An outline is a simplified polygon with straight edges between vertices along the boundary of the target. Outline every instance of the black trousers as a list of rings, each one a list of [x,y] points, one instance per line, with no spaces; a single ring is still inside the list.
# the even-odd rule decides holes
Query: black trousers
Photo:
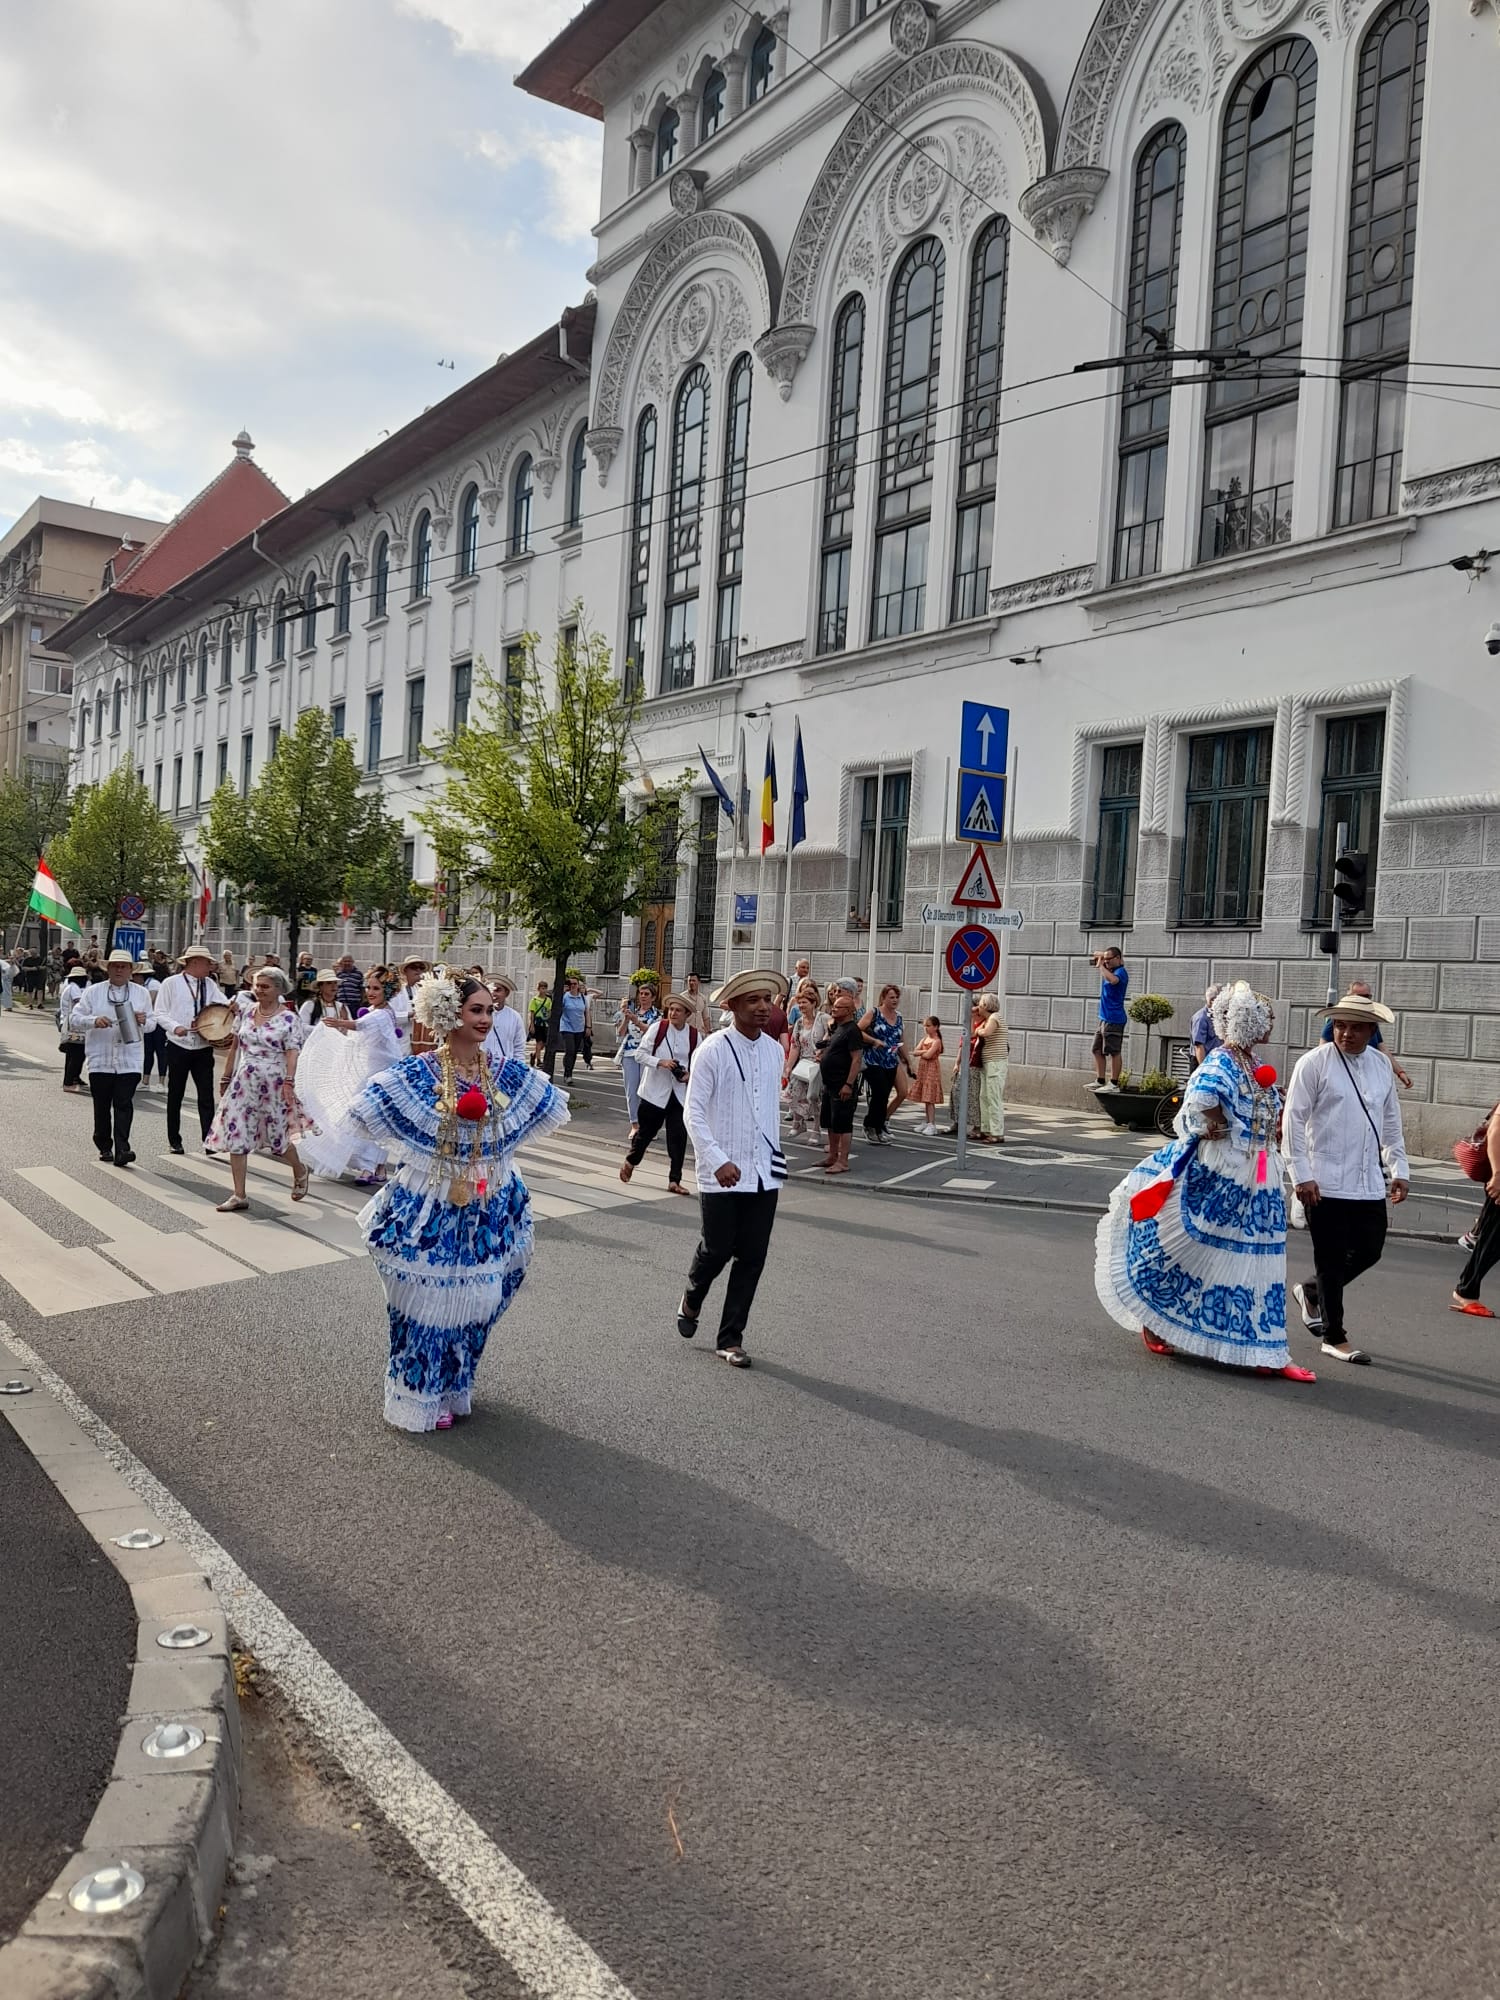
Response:
[[[164,1028],[152,1028],[145,1032],[143,1039],[144,1050],[143,1075],[148,1078],[153,1072],[153,1066],[163,1076],[167,1075],[168,1038]]]
[[[1325,1197],[1307,1208],[1307,1221],[1314,1254],[1316,1295],[1323,1322],[1322,1340],[1336,1344],[1345,1338],[1344,1295],[1346,1287],[1381,1259],[1387,1230],[1386,1200],[1360,1200]]]
[[[1456,1295],[1464,1299],[1479,1299],[1483,1278],[1500,1258],[1500,1207],[1486,1194],[1479,1222],[1474,1227],[1475,1245],[1455,1286]]]
[[[683,1173],[687,1140],[683,1111],[674,1091],[665,1106],[656,1105],[643,1097],[639,1100],[637,1131],[626,1156],[632,1167],[640,1165],[650,1144],[665,1125],[669,1159],[670,1181],[680,1183]]]
[[[689,1270],[684,1300],[687,1316],[698,1319],[709,1288],[726,1265],[731,1265],[716,1343],[720,1350],[741,1345],[766,1257],[775,1218],[778,1190],[761,1186],[752,1195],[733,1192],[700,1194],[702,1236]]]
[[[113,1154],[116,1160],[128,1152],[133,1115],[133,1100],[140,1078],[135,1072],[91,1074],[89,1081],[94,1110],[94,1142],[100,1154]]]
[[[70,1042],[64,1048],[64,1067],[63,1080],[64,1086],[76,1086],[81,1082],[85,1057],[85,1048],[81,1039],[76,1042]]]
[[[582,1032],[572,1032],[564,1030],[561,1035],[564,1063],[564,1080],[572,1077],[584,1039]]]
[[[181,1111],[189,1079],[194,1083],[202,1139],[206,1139],[215,1111],[215,1051],[209,1047],[193,1050],[180,1049],[169,1041],[167,1055],[166,1125],[169,1145],[175,1148],[181,1145]]]
[[[896,1082],[896,1070],[873,1067],[866,1063],[862,1074],[868,1093],[863,1127],[866,1133],[883,1133],[886,1129],[888,1103]]]

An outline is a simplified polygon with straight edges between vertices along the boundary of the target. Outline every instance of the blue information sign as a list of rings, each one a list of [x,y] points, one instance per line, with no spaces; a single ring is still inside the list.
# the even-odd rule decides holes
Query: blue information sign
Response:
[[[962,705],[961,734],[959,768],[965,772],[1002,773],[1007,769],[1009,714],[1008,708],[966,700]]]
[[[144,956],[146,945],[146,931],[144,927],[118,924],[114,928],[114,948],[129,951],[137,962]]]
[[[1004,837],[1006,778],[1002,775],[989,775],[965,769],[958,772],[958,800],[955,837],[959,842],[1000,843]]]
[[[999,963],[999,948],[994,934],[986,928],[971,924],[958,930],[951,936],[945,951],[945,962],[949,976],[958,987],[966,991],[977,991],[989,985],[995,978]]]

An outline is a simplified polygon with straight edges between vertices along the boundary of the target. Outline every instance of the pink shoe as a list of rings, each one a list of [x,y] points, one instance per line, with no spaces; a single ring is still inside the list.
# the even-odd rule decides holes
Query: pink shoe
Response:
[[[454,1419],[451,1411],[443,1410],[436,1419],[435,1429],[443,1431],[453,1428]]]

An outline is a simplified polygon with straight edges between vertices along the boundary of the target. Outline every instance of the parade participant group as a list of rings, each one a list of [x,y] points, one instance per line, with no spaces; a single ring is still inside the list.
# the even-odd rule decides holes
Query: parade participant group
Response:
[[[292,1201],[306,1198],[310,1176],[349,1177],[375,1190],[357,1219],[388,1303],[385,1420],[403,1431],[445,1430],[471,1413],[477,1364],[533,1258],[532,1208],[516,1153],[569,1121],[568,1095],[525,1050],[546,1034],[548,996],[517,1012],[511,979],[407,959],[399,972],[298,964],[294,981],[274,960],[242,973],[231,998],[208,949],[192,945],[173,969],[162,955],[140,967],[121,949],[68,965],[57,1008],[66,1091],[79,1091],[85,1061],[100,1164],[129,1167],[135,1098],[156,1044],[167,1085],[167,1147],[182,1153],[181,1110],[191,1084],[205,1153],[227,1158],[233,1187],[220,1212],[248,1210],[248,1157],[268,1153],[290,1167]],[[1405,1075],[1379,1042],[1395,1017],[1357,985],[1328,1008],[1324,1037],[1295,1063],[1285,1096],[1262,1052],[1274,1029],[1274,1005],[1241,980],[1211,991],[1192,1033],[1198,1062],[1185,1087],[1172,1138],[1124,1176],[1097,1230],[1095,1285],[1103,1309],[1157,1355],[1312,1384],[1287,1343],[1288,1295],[1325,1358],[1367,1365],[1344,1319],[1347,1289],[1381,1258],[1390,1206],[1405,1201],[1410,1184],[1396,1088]],[[751,1366],[746,1336],[787,1173],[781,1119],[799,1139],[814,1119],[827,1137],[826,1175],[847,1171],[857,1098],[867,1094],[866,1136],[885,1142],[887,1087],[907,1049],[894,985],[864,1010],[857,980],[833,980],[822,997],[804,959],[792,979],[764,968],[735,974],[707,1002],[693,979],[681,995],[640,985],[617,1016],[631,1134],[619,1178],[630,1182],[664,1132],[668,1190],[684,1196],[687,1144],[692,1143],[701,1228],[674,1318],[683,1338],[696,1337],[711,1286],[729,1271],[714,1347],[736,1369]],[[1500,1106],[1475,1139],[1489,1178],[1452,1309],[1494,1318],[1478,1293],[1500,1254]],[[941,1024],[929,1017],[919,1048],[919,1133],[929,1135],[942,1088]],[[562,1004],[565,1062],[584,1046],[582,981],[570,977]],[[1288,1286],[1288,1187],[1310,1252]]]

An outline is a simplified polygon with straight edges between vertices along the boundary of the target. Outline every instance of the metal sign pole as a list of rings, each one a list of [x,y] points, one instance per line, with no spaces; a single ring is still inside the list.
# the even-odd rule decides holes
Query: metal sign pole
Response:
[[[941,886],[946,880],[945,868],[947,839],[951,801],[952,758],[945,760],[945,774],[943,815],[941,823],[938,863],[938,888],[935,894],[941,895]],[[934,933],[931,974],[931,1011],[936,1015],[939,1010],[939,980],[942,952],[941,929],[934,925]]]
[[[960,1042],[958,1087],[956,1097],[957,1144],[956,1151],[956,1165],[961,1174],[967,1163],[969,1108],[971,1081],[969,1053],[973,1016],[973,994],[966,989],[962,996],[960,1020]]]

